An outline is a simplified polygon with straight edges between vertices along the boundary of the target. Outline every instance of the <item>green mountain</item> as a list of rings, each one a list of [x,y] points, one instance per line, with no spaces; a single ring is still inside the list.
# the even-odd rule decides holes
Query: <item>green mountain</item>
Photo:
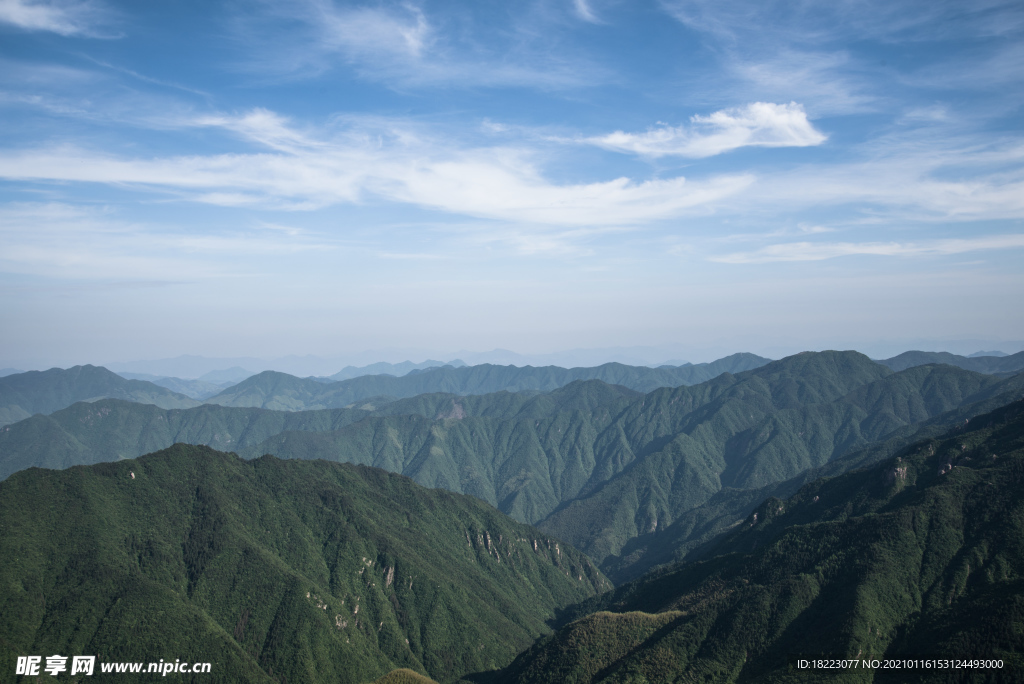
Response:
[[[186,379],[141,373],[120,372],[116,374],[131,380],[144,380],[199,401],[213,396],[223,391],[235,383],[230,381],[218,384],[199,379]]]
[[[251,456],[266,452],[294,458],[324,458],[364,463],[406,474],[422,484],[473,494],[520,520],[530,522],[584,550],[620,579],[630,575],[629,565],[641,562],[646,550],[638,549],[722,491],[739,493],[720,513],[714,529],[723,523],[721,516],[740,516],[761,488],[786,482],[809,469],[824,466],[879,439],[908,432],[920,422],[987,398],[1010,381],[943,366],[921,367],[895,374],[853,351],[795,356],[737,376],[726,375],[699,386],[657,390],[639,398],[592,398],[593,409],[583,402],[599,386],[582,382],[550,394],[550,412],[525,408],[530,402],[507,395],[459,398],[434,394],[407,402],[423,404],[416,415],[381,416],[379,412],[400,410],[399,402],[333,433],[286,431],[242,452]]]
[[[628,541],[618,556],[603,565],[603,571],[618,582],[629,581],[657,566],[687,559],[699,558],[707,549],[706,542],[729,530],[752,512],[756,506],[769,497],[786,498],[797,492],[802,485],[824,477],[832,477],[858,468],[867,467],[890,457],[913,442],[936,437],[973,418],[1024,398],[1024,376],[1019,375],[1007,381],[994,384],[970,397],[956,408],[940,413],[920,422],[910,423],[889,433],[885,438],[849,452],[821,466],[807,470],[788,480],[750,489],[722,488],[703,504],[682,514],[672,523],[652,534],[643,534]]]
[[[370,408],[291,412],[206,406],[179,412],[112,401],[77,406],[0,429],[0,476],[34,465],[56,467],[134,457],[179,441],[206,444],[254,458],[268,452],[284,458],[322,459],[371,465],[409,476],[420,484],[474,495],[521,521],[538,526],[590,554],[614,581],[625,581],[658,564],[680,559],[745,515],[766,496],[788,496],[811,477],[837,474],[888,456],[925,428],[935,431],[1020,397],[1024,375],[1004,380],[947,366],[922,366],[895,373],[855,352],[800,354],[739,375],[726,374],[699,386],[659,389],[645,395],[598,381],[579,381],[543,395],[503,392],[486,395],[427,394]]]
[[[538,524],[541,529],[566,540],[598,560],[609,571],[629,540],[659,533],[687,512],[708,502],[721,489],[752,490],[783,482],[934,416],[989,396],[987,392],[1007,381],[946,366],[923,366],[895,374],[854,351],[796,355],[743,374],[724,376],[699,386],[654,391],[633,404],[602,437],[594,452],[616,454],[618,469],[585,489]],[[623,445],[618,451],[605,451],[609,442]]]
[[[0,486],[0,671],[13,672],[17,655],[95,654],[99,661],[151,662],[164,658],[213,663],[203,682],[364,683],[404,667],[442,682],[503,666],[546,631],[556,612],[611,586],[584,555],[513,520],[474,498],[420,487],[407,478],[370,468],[319,461],[282,461],[269,456],[250,461],[204,447],[178,445],[142,458],[57,471],[34,469],[18,472]]]
[[[917,443],[876,467],[808,484],[789,500],[767,499],[703,560],[665,568],[574,609],[575,620],[535,645],[495,680],[503,683],[748,681],[753,682],[830,681],[1019,681],[1024,647],[1024,468],[1024,401],[973,419],[941,438]],[[884,658],[930,657],[1004,660],[1004,670],[936,669],[796,672],[790,657],[798,655],[823,658]]]
[[[248,378],[207,399],[207,403],[217,404],[225,406],[263,408],[274,410],[295,411],[331,408],[341,408],[354,403],[355,399],[341,403],[332,400],[325,389],[339,383],[324,384],[311,378],[300,378],[275,371],[264,371]]]
[[[763,366],[769,360],[750,354],[736,354],[709,364],[654,368],[628,366],[614,362],[591,368],[530,367],[500,366],[485,364],[455,368],[450,366],[411,372],[401,377],[386,375],[368,375],[338,382],[322,383],[310,378],[303,379],[269,370],[247,379],[207,400],[211,403],[229,406],[256,407],[280,410],[305,410],[346,407],[372,397],[406,398],[428,393],[445,393],[461,395],[487,394],[501,391],[518,392],[524,391],[549,392],[577,380],[598,380],[643,392],[663,387],[698,384],[726,372],[738,372]]]
[[[11,375],[0,378],[0,426],[17,422],[38,413],[48,414],[80,401],[93,401],[103,398],[116,398],[146,404],[152,404],[165,408],[186,408],[199,405],[198,401],[145,381],[126,379],[101,367],[86,365],[65,369],[54,368],[47,371],[33,371]]]
[[[338,409],[309,412],[288,412],[203,405],[188,409],[167,409],[115,399],[103,399],[91,403],[81,402],[49,415],[38,415],[0,429],[0,479],[31,466],[56,469],[138,457],[180,443],[207,445],[220,450],[238,450],[257,445],[284,431],[293,430],[333,431],[369,415],[367,411],[358,409]]]
[[[1024,351],[1012,355],[992,356],[974,356],[966,357],[944,352],[909,351],[889,359],[878,361],[882,364],[896,371],[904,370],[908,368],[921,365],[941,363],[973,371],[987,374],[1014,373],[1024,370]]]

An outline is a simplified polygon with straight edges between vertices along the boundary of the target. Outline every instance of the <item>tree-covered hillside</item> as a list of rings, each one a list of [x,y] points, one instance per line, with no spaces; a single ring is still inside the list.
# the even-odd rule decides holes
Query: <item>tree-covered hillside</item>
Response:
[[[54,368],[47,371],[33,371],[15,374],[0,378],[0,426],[17,422],[38,413],[48,414],[80,401],[94,401],[101,398],[115,398],[167,408],[186,408],[199,405],[198,401],[145,381],[126,379],[101,367],[86,365],[65,369]]]
[[[754,490],[785,481],[937,415],[983,399],[1009,381],[944,366],[917,367],[894,375],[856,352],[827,352],[794,356],[737,376],[725,376],[700,386],[655,391],[632,405],[601,438],[628,445],[627,460],[616,472],[555,511],[538,526],[584,550],[610,570],[628,542],[664,529],[723,489]]]
[[[808,484],[789,500],[767,499],[704,560],[665,568],[574,609],[578,618],[519,657],[498,680],[509,683],[577,682],[808,681],[1019,681],[1024,647],[1024,476],[1024,402],[1018,402],[976,418],[940,438],[919,442],[876,467]],[[842,658],[927,657],[1003,659],[1005,669],[981,673],[973,669],[795,673],[790,657],[797,654]]]
[[[397,668],[408,668],[442,682],[502,666],[544,632],[556,611],[611,587],[587,557],[469,497],[420,487],[407,478],[371,468],[326,462],[282,461],[270,456],[250,461],[203,447],[181,445],[137,459],[54,471],[30,469],[0,483],[0,661],[0,672],[14,672],[16,655],[93,654],[101,661],[154,661],[166,657],[213,663],[212,673],[195,679],[204,682],[366,683]]]

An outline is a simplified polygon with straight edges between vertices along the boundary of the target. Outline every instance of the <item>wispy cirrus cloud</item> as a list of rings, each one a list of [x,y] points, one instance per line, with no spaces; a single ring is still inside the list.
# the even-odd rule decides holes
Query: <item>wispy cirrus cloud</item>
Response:
[[[756,102],[740,108],[721,110],[706,116],[696,115],[691,117],[689,126],[672,127],[664,126],[641,133],[629,133],[618,131],[604,136],[587,138],[585,142],[611,150],[634,153],[647,157],[678,156],[690,158],[705,158],[747,146],[766,147],[803,147],[820,145],[828,138],[810,123],[802,106],[794,102],[787,104]]]
[[[551,50],[548,44],[538,48],[536,36],[520,35],[514,27],[505,26],[500,32],[482,30],[468,5],[447,14],[428,14],[421,6],[408,2],[385,2],[370,6],[355,7],[328,0],[303,0],[287,3],[262,2],[233,18],[236,41],[248,52],[247,69],[262,76],[317,76],[343,65],[369,80],[382,81],[401,88],[442,86],[463,88],[515,86],[540,89],[583,86],[604,75],[605,71],[578,55]]]
[[[285,118],[260,108],[242,115],[198,117],[181,125],[221,127],[270,150],[245,154],[212,154],[149,159],[120,157],[79,147],[68,146],[0,153],[0,177],[8,179],[85,182],[164,191],[195,201],[231,206],[314,209],[341,203],[397,202],[469,217],[562,226],[642,224],[703,210],[747,187],[754,178],[742,173],[715,176],[694,181],[681,177],[637,181],[626,177],[587,183],[556,183],[546,178],[535,163],[535,150],[511,147],[462,147],[449,140],[425,137],[397,126],[365,130],[354,128],[321,138],[293,129]]]
[[[890,223],[1024,219],[1024,146],[1014,137],[960,133],[959,121],[950,121],[881,136],[857,149],[857,156],[840,163],[799,166],[761,177],[740,202],[730,203],[729,211],[797,211],[809,208],[848,207],[847,217]]]
[[[736,82],[731,88],[735,92],[764,98],[797,100],[810,107],[817,116],[850,114],[868,111],[876,107],[877,96],[858,71],[858,65],[847,51],[800,50],[788,48],[771,50],[769,54],[749,54],[733,51],[723,61],[723,66]]]
[[[672,17],[701,36],[718,56],[724,72],[716,75],[719,80],[705,85],[748,98],[803,102],[815,115],[848,114],[884,110],[888,101],[907,98],[906,87],[983,90],[1000,81],[1005,87],[1020,79],[1019,58],[1014,53],[1019,40],[1007,47],[1004,38],[1024,28],[1024,7],[1012,0],[982,0],[972,3],[939,3],[920,0],[893,3],[882,0],[840,0],[828,3],[768,1],[755,4],[741,0],[662,0],[661,7]],[[942,47],[933,59],[914,65],[891,53],[891,46],[899,44],[912,52],[927,44]],[[988,41],[983,47],[967,45],[972,41]]]
[[[574,9],[578,17],[590,23],[600,23],[600,20],[592,9],[588,0],[572,0]]]
[[[101,28],[111,19],[109,10],[95,2],[88,0],[43,1],[39,0],[0,0],[0,23],[11,25],[27,31],[46,31],[65,36],[80,35],[91,37],[99,37]]]
[[[825,243],[797,242],[772,245],[748,252],[739,252],[710,257],[711,261],[734,264],[815,261],[851,256],[913,257],[930,256],[945,256],[980,251],[1024,248],[1024,234],[1007,234],[958,239],[946,239],[915,242],[843,242]]]
[[[949,37],[961,38],[966,35],[987,37],[1018,29],[1024,21],[1024,12],[1015,0],[981,0],[970,3],[938,3],[927,0],[909,0],[894,3],[883,0],[840,0],[824,3],[771,0],[755,3],[738,0],[661,0],[661,6],[677,20],[693,29],[735,41],[784,42],[795,44],[821,44],[843,39],[861,39],[898,41],[939,40]]]

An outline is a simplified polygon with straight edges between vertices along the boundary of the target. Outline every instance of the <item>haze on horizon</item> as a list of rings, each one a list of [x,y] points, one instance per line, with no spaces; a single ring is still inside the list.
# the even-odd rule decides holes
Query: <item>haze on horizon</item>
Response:
[[[697,363],[743,350],[775,357],[807,349],[857,349],[879,357],[910,349],[1017,352],[1024,346],[1024,116],[1024,9],[1019,2],[752,3],[735,1],[335,2],[331,0],[152,3],[9,0],[0,2],[0,365],[65,365],[196,356],[274,358],[292,354],[357,359],[365,350],[424,356],[499,348],[534,356],[575,349],[644,349]]]

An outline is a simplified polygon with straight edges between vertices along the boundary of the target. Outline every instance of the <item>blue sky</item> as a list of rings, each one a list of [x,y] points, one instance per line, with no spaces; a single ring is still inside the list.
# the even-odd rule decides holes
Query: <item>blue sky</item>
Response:
[[[591,0],[343,3],[326,0],[125,2],[0,0],[0,346],[0,363],[30,366],[199,354],[213,356],[323,355],[399,348],[425,356],[501,347],[532,355],[574,348],[646,347],[694,362],[741,350],[776,356],[805,349],[855,348],[879,355],[917,346],[965,352],[987,342],[1017,352],[1024,337],[1024,39],[1024,6],[1020,2],[974,1],[695,2]]]

